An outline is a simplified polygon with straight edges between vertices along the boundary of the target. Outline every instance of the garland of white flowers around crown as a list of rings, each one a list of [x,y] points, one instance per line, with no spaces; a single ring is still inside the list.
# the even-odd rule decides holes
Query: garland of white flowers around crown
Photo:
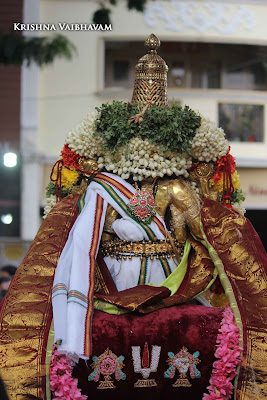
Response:
[[[188,106],[182,107],[174,104],[168,108],[164,107],[152,106],[147,109],[141,123],[129,122],[130,118],[139,113],[142,108],[137,104],[115,101],[110,104],[104,104],[86,117],[79,125],[68,134],[60,158],[54,166],[51,175],[51,181],[47,187],[47,201],[44,212],[44,218],[58,200],[68,195],[74,186],[78,185],[84,175],[79,166],[79,159],[96,160],[100,171],[107,171],[119,175],[125,180],[140,181],[150,177],[155,178],[162,178],[166,176],[180,176],[186,178],[192,186],[199,193],[195,183],[188,180],[189,174],[193,161],[204,162],[215,162],[214,187],[220,192],[220,199],[223,204],[228,203],[228,207],[233,207],[243,215],[245,211],[242,205],[244,197],[240,188],[239,176],[236,171],[234,158],[229,153],[230,148],[223,129],[217,127],[215,123],[191,110]]]

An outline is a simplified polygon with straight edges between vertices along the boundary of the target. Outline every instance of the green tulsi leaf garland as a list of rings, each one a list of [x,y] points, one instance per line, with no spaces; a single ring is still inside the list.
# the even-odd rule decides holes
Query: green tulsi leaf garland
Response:
[[[101,135],[105,138],[106,142],[104,146],[106,149],[115,152],[117,148],[129,142],[131,138],[135,137],[140,130],[137,125],[133,123],[129,124],[128,121],[131,117],[139,112],[138,105],[134,104],[116,101],[111,104],[107,103],[102,105],[100,108],[95,109],[100,112],[100,116],[96,122],[96,127],[97,127],[95,135]]]
[[[240,203],[244,201],[245,201],[245,197],[243,193],[242,189],[236,189],[233,193],[231,197],[231,202],[232,204],[236,203]]]
[[[128,143],[134,137],[139,136],[144,139],[146,138],[155,144],[161,145],[165,151],[170,150],[180,153],[189,153],[193,137],[194,138],[196,129],[201,125],[201,117],[187,106],[183,107],[173,104],[169,108],[156,106],[152,106],[147,109],[141,124],[128,123],[129,119],[140,112],[143,107],[138,107],[138,104],[113,101],[113,104],[104,104],[99,108],[95,108],[100,112],[100,116],[96,122],[97,129],[95,135],[101,134],[105,139],[105,148],[115,153],[119,147]]]
[[[56,195],[56,185],[54,183],[50,182],[49,183],[46,188],[46,197],[48,198],[52,196],[52,195]],[[63,198],[67,196],[70,192],[69,188],[65,188],[63,185],[61,188],[61,198]]]

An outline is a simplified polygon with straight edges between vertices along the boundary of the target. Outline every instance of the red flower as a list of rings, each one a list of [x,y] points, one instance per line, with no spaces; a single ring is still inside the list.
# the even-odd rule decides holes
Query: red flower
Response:
[[[78,162],[80,158],[83,158],[69,148],[68,144],[65,144],[61,152],[61,155],[63,160],[63,164],[64,166],[77,168],[79,167]]]
[[[232,174],[235,172],[236,165],[234,157],[230,154],[230,147],[229,145],[229,149],[226,155],[222,157],[216,161],[216,169],[214,177],[213,175],[213,180],[215,183],[219,181],[221,179],[221,175],[224,171],[225,173],[226,168],[230,170],[229,172]]]

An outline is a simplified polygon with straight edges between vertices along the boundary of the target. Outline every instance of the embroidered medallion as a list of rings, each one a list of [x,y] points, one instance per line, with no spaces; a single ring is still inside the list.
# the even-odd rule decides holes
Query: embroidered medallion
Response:
[[[179,376],[175,383],[171,386],[178,387],[182,386],[186,387],[190,387],[192,386],[188,379],[186,375],[189,369],[191,379],[200,378],[201,374],[199,370],[195,366],[202,361],[198,358],[200,353],[197,351],[192,354],[188,352],[187,348],[183,347],[175,356],[174,353],[170,352],[168,354],[169,357],[167,361],[169,365],[168,371],[165,371],[164,376],[166,378],[172,378],[175,376],[176,368],[179,372]]]
[[[98,357],[94,356],[92,357],[93,361],[92,368],[95,370],[89,375],[88,380],[98,382],[101,374],[104,376],[104,381],[100,381],[97,389],[114,389],[115,386],[111,378],[111,375],[115,374],[115,378],[117,381],[126,379],[126,375],[122,372],[124,356],[117,357],[108,347],[103,354]]]
[[[134,373],[141,373],[143,379],[139,379],[134,385],[134,387],[147,387],[158,386],[154,379],[148,379],[151,372],[156,372],[158,367],[161,349],[161,346],[152,345],[151,357],[151,361],[149,366],[149,350],[148,345],[149,344],[145,343],[142,360],[141,362],[141,350],[140,346],[132,346],[132,355],[134,367]]]
[[[157,206],[154,199],[152,191],[145,189],[141,190],[137,188],[131,200],[127,205],[128,210],[130,211],[134,219],[138,221],[146,224],[150,224],[150,223],[156,214],[156,210]]]

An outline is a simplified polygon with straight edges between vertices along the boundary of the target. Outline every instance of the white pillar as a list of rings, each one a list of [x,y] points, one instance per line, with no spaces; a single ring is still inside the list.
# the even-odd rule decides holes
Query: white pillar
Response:
[[[42,170],[41,159],[38,155],[38,105],[39,83],[39,68],[34,64],[28,67],[25,63],[22,67],[21,80],[21,131],[20,135],[21,141],[22,172],[21,183],[21,238],[24,240],[32,240],[36,234],[40,224],[40,217],[39,213],[40,207],[40,193],[42,185]],[[24,0],[23,21],[25,23],[36,22],[37,24],[40,20],[40,0]],[[36,32],[24,32],[25,36],[36,35]]]

